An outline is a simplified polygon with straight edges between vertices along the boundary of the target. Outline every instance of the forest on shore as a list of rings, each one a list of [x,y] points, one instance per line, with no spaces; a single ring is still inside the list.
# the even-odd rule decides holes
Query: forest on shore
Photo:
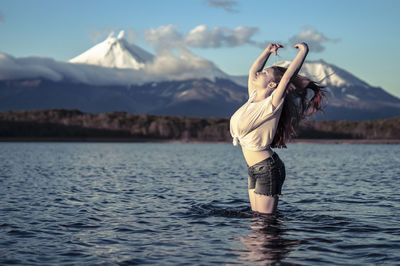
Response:
[[[221,141],[225,142],[232,141],[229,130],[229,118],[202,118],[178,116],[160,116],[144,114],[132,114],[124,112],[113,112],[97,114],[89,113],[84,113],[78,110],[53,109],[49,110],[14,111],[0,113],[0,141],[7,141],[130,141]],[[297,135],[294,140],[356,140],[400,140],[400,116],[388,119],[361,121],[303,121],[297,130]]]

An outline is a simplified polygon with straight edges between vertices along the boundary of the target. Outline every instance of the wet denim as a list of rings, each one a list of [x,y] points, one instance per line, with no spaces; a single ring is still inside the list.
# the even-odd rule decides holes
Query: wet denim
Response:
[[[248,189],[255,189],[255,193],[264,195],[269,196],[281,195],[281,190],[286,176],[284,164],[277,154],[274,152],[272,156],[249,167],[248,168]]]

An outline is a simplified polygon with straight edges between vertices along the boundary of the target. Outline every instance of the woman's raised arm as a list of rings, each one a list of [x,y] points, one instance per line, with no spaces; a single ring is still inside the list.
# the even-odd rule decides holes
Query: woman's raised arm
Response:
[[[284,97],[286,89],[292,78],[296,76],[300,69],[308,53],[309,49],[306,43],[302,42],[295,45],[294,48],[299,49],[299,51],[297,55],[293,61],[291,63],[288,68],[285,72],[277,87],[273,97],[272,102],[273,106],[278,106],[282,97]]]
[[[271,53],[273,53],[277,56],[277,51],[279,48],[283,48],[283,46],[279,44],[274,44],[270,43],[254,62],[249,71],[248,86],[248,91],[250,96],[251,92],[254,88],[252,83],[256,76],[256,73],[262,71]]]

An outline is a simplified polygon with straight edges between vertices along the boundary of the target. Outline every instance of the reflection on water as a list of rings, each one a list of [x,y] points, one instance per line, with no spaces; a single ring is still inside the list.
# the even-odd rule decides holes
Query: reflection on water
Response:
[[[297,240],[291,240],[285,237],[284,225],[282,225],[282,216],[278,213],[274,215],[256,215],[251,219],[249,228],[252,230],[248,235],[240,237],[240,241],[246,248],[246,249],[239,251],[239,260],[245,263],[260,264],[265,265],[279,262],[286,257],[293,247],[300,244],[301,242]]]

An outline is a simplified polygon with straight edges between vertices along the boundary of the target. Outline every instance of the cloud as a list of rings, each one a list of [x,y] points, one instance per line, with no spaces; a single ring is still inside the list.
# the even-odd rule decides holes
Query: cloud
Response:
[[[144,38],[147,43],[155,47],[158,51],[167,49],[167,50],[175,48],[184,46],[183,42],[183,38],[182,34],[178,32],[178,26],[174,25],[167,25],[165,26],[161,26],[157,28],[153,29],[148,29],[144,31]]]
[[[237,1],[231,0],[206,0],[206,4],[207,2],[210,6],[218,8],[222,8],[226,11],[230,13],[234,13],[239,12],[233,8],[237,5]]]
[[[215,66],[212,62],[195,55],[187,49],[191,47],[220,47],[226,41],[222,41],[220,34],[213,36],[207,30],[204,26],[198,26],[186,35],[179,32],[178,26],[174,25],[166,25],[144,31],[144,40],[150,45],[154,46],[157,53],[152,62],[146,64],[144,69],[147,74],[161,80],[179,80],[193,78],[208,78],[214,76]],[[205,30],[199,33],[199,29]],[[235,41],[231,41],[233,46]],[[241,36],[240,31],[237,35]]]
[[[51,58],[39,57],[32,57],[16,58],[10,55],[4,53],[0,53],[0,80],[8,80],[38,78],[43,78],[55,81],[59,81],[66,80],[71,82],[98,85],[118,85],[139,84],[148,81],[146,75],[143,75],[143,71],[137,71],[129,69],[115,69],[83,64],[76,64],[57,61]]]
[[[177,25],[168,25],[155,28],[144,30],[144,39],[150,45],[155,47],[157,54],[152,62],[146,64],[145,69],[146,73],[159,78],[168,80],[175,79],[201,78],[214,76],[213,72],[218,68],[210,61],[195,55],[188,50],[190,48],[209,48],[234,47],[247,44],[259,46],[257,42],[252,40],[253,35],[258,32],[258,28],[241,26],[233,29],[218,27],[209,29],[206,25],[200,25],[192,29],[186,34],[180,33]]]
[[[210,61],[204,59],[193,54],[187,50],[183,49],[178,49],[178,56],[171,52],[164,51],[164,53],[160,55],[156,56],[152,62],[146,64],[144,69],[147,74],[160,80],[180,80],[194,78],[207,78],[213,76],[215,68],[214,64]]]
[[[226,28],[222,27],[217,27],[210,29],[205,25],[199,25],[193,29],[185,36],[184,41],[186,45],[190,47],[209,48],[217,48],[226,46],[227,47],[233,47],[240,46],[245,44],[258,45],[258,43],[252,40],[253,35],[258,32],[258,28],[254,27],[250,27],[240,26],[233,29]]]
[[[0,12],[0,22],[4,22],[4,16],[1,10]]]
[[[215,27],[210,29],[205,25],[200,25],[192,29],[187,34],[183,34],[178,31],[178,26],[175,25],[159,26],[158,28],[146,30],[144,34],[146,42],[160,50],[176,48],[209,48],[232,47],[243,46],[241,45],[249,44],[255,46],[259,46],[264,44],[252,40],[252,37],[260,30],[256,27],[239,26],[233,29],[231,29],[224,27]]]
[[[305,26],[300,33],[291,37],[288,42],[289,45],[292,46],[300,42],[306,42],[308,45],[311,53],[312,52],[318,53],[325,50],[325,48],[324,44],[327,42],[331,42],[336,43],[340,41],[340,39],[332,39],[327,37],[323,34],[317,31],[309,26]]]
[[[39,57],[32,57],[16,58],[10,55],[4,53],[0,53],[0,80],[12,80],[42,78],[57,82],[64,81],[94,85],[119,85],[123,86],[127,85],[170,80],[179,80],[203,78],[213,79],[216,69],[213,63],[200,57],[194,55],[188,51],[181,50],[178,56],[171,53],[164,53],[154,58],[154,60],[145,64],[144,68],[138,70],[132,69],[123,69],[103,67],[92,65],[57,61],[51,58]]]

